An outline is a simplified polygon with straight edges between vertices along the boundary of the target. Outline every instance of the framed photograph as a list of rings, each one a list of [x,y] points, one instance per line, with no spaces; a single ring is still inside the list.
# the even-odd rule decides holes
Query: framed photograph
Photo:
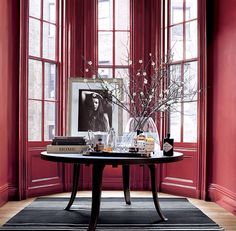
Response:
[[[108,132],[110,128],[114,128],[117,135],[121,135],[123,131],[123,116],[122,109],[114,103],[110,102],[116,100],[113,98],[112,100],[107,97],[113,97],[108,95],[108,91],[104,87],[104,81],[108,83],[111,87],[115,86],[121,89],[122,87],[122,79],[104,79],[103,81],[99,79],[71,78],[69,79],[68,104],[68,132],[67,132],[69,136],[88,136],[88,130],[92,130],[94,132],[102,132],[100,133]]]

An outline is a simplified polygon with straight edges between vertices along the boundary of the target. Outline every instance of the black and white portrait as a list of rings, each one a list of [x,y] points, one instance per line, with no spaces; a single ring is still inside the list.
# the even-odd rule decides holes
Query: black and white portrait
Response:
[[[110,128],[114,128],[116,134],[123,134],[123,116],[122,109],[115,104],[110,101],[115,102],[115,98],[107,98],[114,96],[109,95],[107,90],[104,87],[101,80],[97,79],[73,78],[69,78],[68,105],[68,125],[67,134],[71,136],[81,136],[88,137],[88,130],[103,132],[107,132]],[[122,79],[116,79],[116,82],[112,79],[106,79],[106,82],[113,88],[123,85]]]
[[[78,127],[78,131],[88,131],[88,130],[105,132],[109,131],[110,127],[112,127],[112,106],[110,102],[107,98],[107,93],[103,90],[94,90],[80,89],[79,92],[79,101],[78,108],[79,106]]]

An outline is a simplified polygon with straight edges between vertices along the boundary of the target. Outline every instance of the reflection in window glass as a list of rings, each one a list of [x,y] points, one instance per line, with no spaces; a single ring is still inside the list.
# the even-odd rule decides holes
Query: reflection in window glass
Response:
[[[56,98],[56,66],[55,64],[45,63],[44,70],[44,76],[45,80],[44,81],[45,87],[44,89],[45,99],[55,100]]]
[[[29,18],[29,51],[29,55],[34,56],[40,57],[40,21],[35,19]]]
[[[29,59],[28,68],[28,98],[35,99],[42,99],[42,65],[41,61],[37,61],[35,60]]]
[[[173,61],[180,60],[184,59],[183,58],[183,25],[181,24],[182,25],[178,25],[171,27],[171,32],[170,30],[171,36],[171,50],[173,57]]]
[[[112,73],[112,68],[99,68],[98,71],[100,77],[103,78],[113,78]]]
[[[112,59],[112,33],[110,32],[99,32],[98,39],[98,59],[99,65],[105,65],[103,64],[109,65],[107,64],[111,65],[113,64]]]
[[[50,22],[55,23],[56,19],[56,0],[44,0],[43,3],[43,19]]]
[[[197,20],[195,20],[185,24],[186,32],[186,57],[187,59],[192,58],[196,58],[197,56],[197,24]]]
[[[130,0],[117,0],[119,1],[115,1],[115,21],[116,25],[115,26],[116,30],[129,30],[130,25],[129,24],[129,17],[130,5]]]
[[[186,20],[194,19],[197,18],[197,0],[185,0],[186,2],[186,8],[185,12],[186,16],[185,15]]]
[[[129,40],[130,42],[129,33],[127,32],[116,32],[115,35],[115,49],[116,47],[115,54],[115,65],[128,65],[129,63],[128,56],[129,56],[128,52],[129,48]]]
[[[54,25],[47,23],[43,23],[43,57],[48,59],[55,60],[55,47],[56,43],[55,36],[56,29],[55,25]]]
[[[171,0],[171,25],[174,24],[178,23],[183,22],[183,0]]]
[[[41,0],[30,0],[29,3],[29,16],[36,17],[36,18],[40,18],[41,14]]]
[[[112,29],[113,19],[113,4],[112,6],[113,1],[111,0],[98,0],[98,29],[101,30],[110,30]]]
[[[54,102],[45,102],[44,105],[44,122],[45,120],[44,127],[44,140],[52,140],[55,135],[55,131],[56,117],[56,106]]]
[[[41,101],[38,101],[28,100],[28,140],[31,141],[41,141],[42,139],[41,126],[42,122],[41,118],[42,112],[42,105]]]

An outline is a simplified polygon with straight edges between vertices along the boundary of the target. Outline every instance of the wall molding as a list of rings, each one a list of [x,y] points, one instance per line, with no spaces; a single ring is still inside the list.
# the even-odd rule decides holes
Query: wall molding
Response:
[[[224,187],[217,184],[210,184],[210,186],[208,188],[208,197],[211,201],[215,202],[222,207],[233,214],[236,215],[236,193],[235,193]]]

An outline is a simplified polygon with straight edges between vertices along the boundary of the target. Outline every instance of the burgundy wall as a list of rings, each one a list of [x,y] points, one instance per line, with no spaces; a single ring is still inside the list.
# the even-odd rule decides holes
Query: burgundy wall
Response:
[[[225,1],[215,0],[217,1],[207,1],[209,2],[207,14],[208,14],[208,84],[209,88],[208,93],[208,159],[207,170],[208,174],[209,198],[214,201],[218,202],[223,207],[236,214],[236,169],[235,165],[236,161],[236,144],[235,140],[236,136],[236,55],[236,0],[228,0],[226,5]]]
[[[17,161],[18,139],[18,79],[19,65],[18,67],[19,59],[19,18],[19,0],[1,0],[0,15],[1,15],[0,26],[1,30],[0,31],[0,109],[0,148],[1,152],[0,156],[0,205],[7,201],[9,195],[14,195],[16,191],[17,179],[16,180],[17,172]]]

